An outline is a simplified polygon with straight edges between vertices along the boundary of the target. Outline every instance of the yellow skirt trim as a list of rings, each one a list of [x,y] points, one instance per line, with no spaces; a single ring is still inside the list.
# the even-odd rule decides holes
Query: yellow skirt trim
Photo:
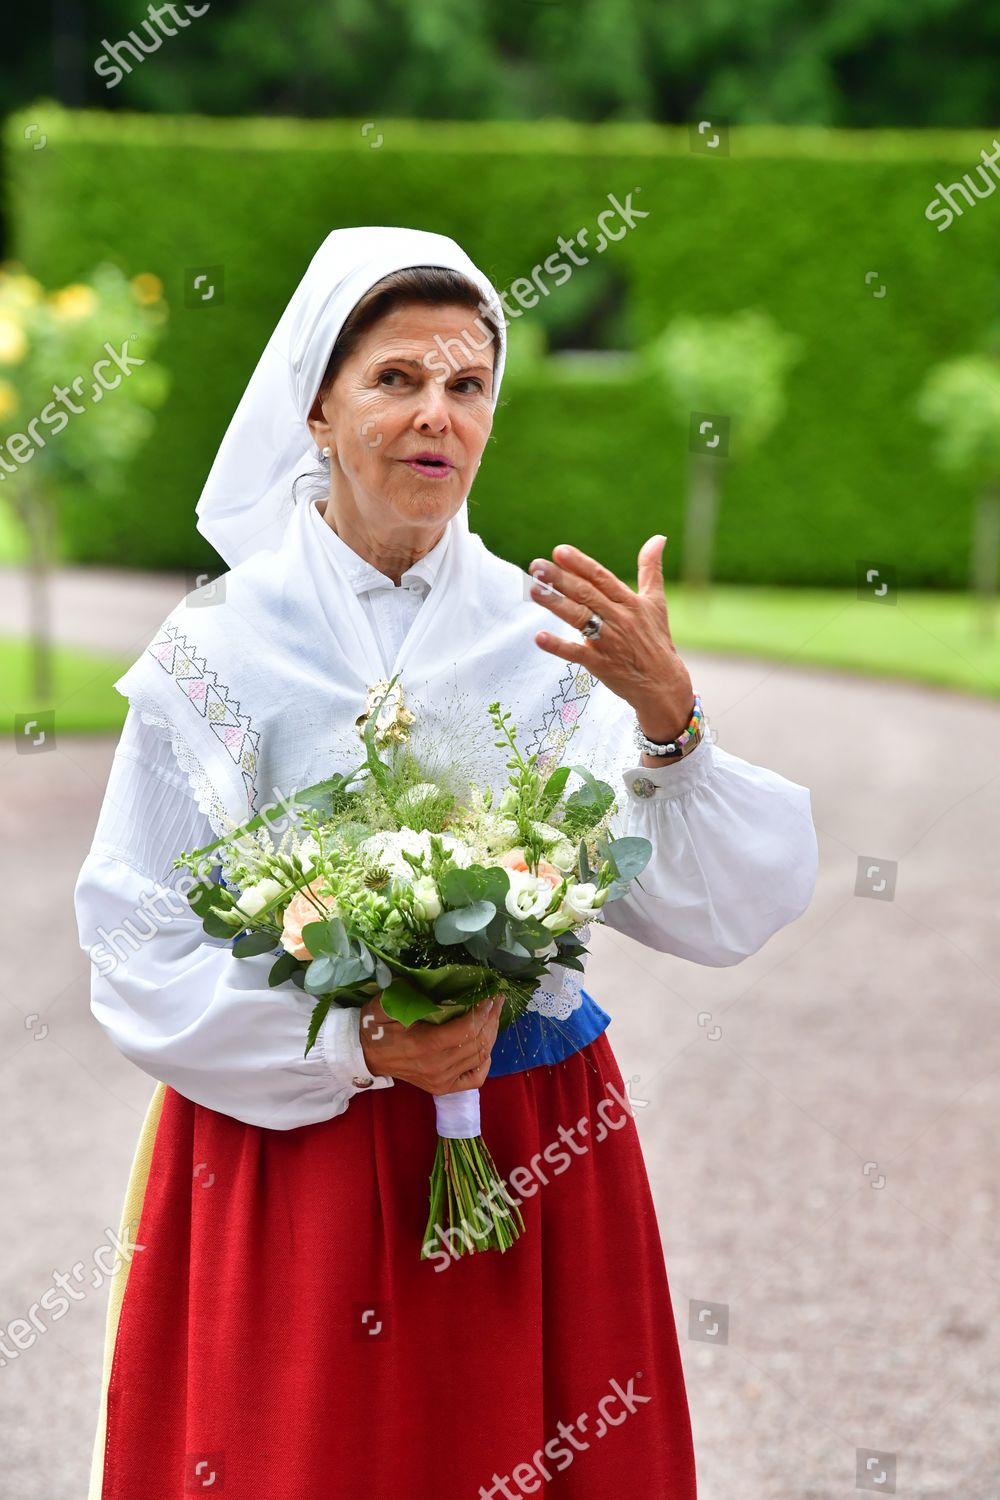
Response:
[[[88,1500],[102,1500],[106,1439],[108,1390],[119,1321],[131,1261],[117,1254],[115,1267],[110,1277],[109,1298],[106,1321],[102,1379],[98,1423],[93,1450]],[[127,1245],[129,1233],[133,1244],[138,1237],[138,1228],[158,1126],[166,1091],[164,1084],[158,1082],[146,1112],[135,1151],[126,1190],[119,1229],[120,1242]]]

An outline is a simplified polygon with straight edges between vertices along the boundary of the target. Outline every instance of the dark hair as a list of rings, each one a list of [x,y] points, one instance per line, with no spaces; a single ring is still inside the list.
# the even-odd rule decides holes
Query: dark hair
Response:
[[[398,307],[413,303],[435,306],[452,304],[467,307],[480,315],[472,323],[478,323],[484,337],[487,329],[493,338],[493,374],[495,379],[500,347],[500,330],[494,317],[483,310],[484,296],[478,287],[463,274],[450,268],[434,266],[416,266],[394,271],[378,281],[358,302],[347,317],[335,342],[316,395],[321,401],[326,398],[343,364],[356,350],[365,334]],[[324,479],[321,493],[326,494],[327,468],[321,468],[297,477],[292,487],[292,499],[297,499],[295,488],[304,478]]]
[[[452,304],[464,306],[479,313],[483,323],[493,338],[493,367],[495,375],[500,345],[500,335],[496,321],[490,314],[482,312],[483,294],[466,276],[447,267],[421,266],[402,269],[389,274],[374,285],[356,305],[348,316],[336,340],[317,393],[320,399],[325,399],[343,363],[357,348],[364,334],[396,308],[404,304],[415,303],[434,306]]]

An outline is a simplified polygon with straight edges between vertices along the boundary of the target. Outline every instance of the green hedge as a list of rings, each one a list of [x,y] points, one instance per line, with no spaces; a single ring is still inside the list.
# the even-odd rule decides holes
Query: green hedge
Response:
[[[611,192],[650,214],[567,285],[612,267],[626,287],[625,327],[636,347],[680,311],[713,316],[758,306],[804,339],[805,355],[792,373],[787,415],[758,454],[731,465],[721,513],[716,575],[732,581],[843,585],[860,557],[895,564],[901,585],[965,585],[972,497],[932,465],[929,436],[912,414],[913,396],[931,364],[981,346],[984,317],[995,312],[1000,194],[978,203],[943,234],[923,216],[939,178],[950,183],[974,167],[987,140],[972,133],[850,133],[746,127],[733,131],[728,158],[693,155],[686,130],[645,126],[586,127],[557,122],[480,125],[379,120],[380,148],[360,121],[231,120],[65,112],[46,103],[7,121],[4,169],[14,255],[49,286],[65,284],[109,256],[131,274],[152,270],[165,284],[172,319],[159,355],[172,371],[173,389],[153,439],[131,468],[123,496],[81,497],[66,506],[66,553],[78,559],[146,567],[211,566],[215,556],[194,530],[194,504],[232,410],[290,293],[323,236],[336,225],[400,223],[446,232],[503,288],[554,252],[557,238],[594,225]],[[583,378],[568,382],[552,361],[505,381],[491,445],[472,493],[473,524],[492,548],[522,564],[562,540],[574,541],[628,576],[646,536],[666,531],[674,571],[681,551],[687,432],[669,420],[659,388],[642,379]],[[185,267],[225,266],[225,301],[209,307],[185,307]],[[48,140],[40,151],[25,146],[24,126],[38,121]],[[864,281],[871,270],[887,288],[880,299]]]

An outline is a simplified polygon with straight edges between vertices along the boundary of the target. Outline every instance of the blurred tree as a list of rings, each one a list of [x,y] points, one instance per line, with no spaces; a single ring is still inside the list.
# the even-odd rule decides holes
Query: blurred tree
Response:
[[[117,267],[105,263],[88,280],[45,295],[40,283],[15,265],[0,269],[0,501],[6,501],[26,533],[33,693],[40,708],[52,693],[49,577],[57,551],[59,499],[68,486],[83,482],[95,498],[118,481],[125,464],[153,429],[152,411],[167,394],[167,372],[149,358],[167,314],[158,278],[141,273],[129,282]]]
[[[710,8],[663,0],[487,0],[473,7],[449,0],[306,0],[215,0],[192,18],[184,5],[139,7],[131,0],[55,0],[49,9],[14,8],[7,18],[0,106],[5,112],[44,95],[64,103],[165,112],[475,119],[529,119],[558,115],[586,121],[647,119],[678,124],[706,115],[733,121],[857,127],[994,127],[1000,112],[1000,7],[971,0],[857,0],[849,6],[811,6],[807,0],[716,0]],[[151,55],[134,61],[111,88],[111,74],[95,72],[95,62],[134,31]]]
[[[726,318],[676,317],[643,353],[665,384],[671,409],[689,433],[689,481],[686,507],[682,575],[683,581],[703,588],[710,580],[719,502],[724,474],[730,460],[733,435],[737,455],[745,455],[766,438],[784,412],[784,375],[801,351],[801,339],[780,330],[768,314],[750,309]]]
[[[928,374],[917,401],[917,414],[937,431],[934,455],[941,469],[967,480],[976,492],[969,579],[977,606],[980,633],[985,639],[994,635],[1000,556],[1000,339],[994,336],[990,352],[948,361],[937,366]]]

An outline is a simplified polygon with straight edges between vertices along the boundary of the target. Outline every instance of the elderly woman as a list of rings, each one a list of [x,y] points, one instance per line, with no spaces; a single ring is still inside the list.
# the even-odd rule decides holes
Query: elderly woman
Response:
[[[413,722],[413,752],[441,753],[484,787],[508,779],[486,705],[499,699],[541,766],[580,762],[621,787],[615,831],[648,837],[654,853],[640,880],[600,914],[612,926],[652,948],[710,966],[737,963],[805,909],[815,883],[815,841],[806,789],[721,751],[706,727],[667,623],[658,535],[640,549],[637,592],[571,543],[531,563],[533,578],[489,551],[468,525],[467,498],[490,433],[505,363],[505,321],[497,290],[450,238],[403,228],[348,228],[327,237],[278,323],[225,436],[198,506],[199,527],[232,568],[182,601],[117,685],[130,704],[94,840],[75,891],[81,943],[93,960],[92,1011],[119,1051],[158,1081],[140,1138],[121,1216],[122,1272],[113,1279],[90,1500],[160,1500],[216,1489],[241,1500],[453,1500],[546,1493],[583,1500],[626,1494],[692,1500],[696,1475],[683,1376],[659,1232],[626,1089],[605,1033],[610,1018],[569,970],[552,964],[523,1016],[500,1032],[494,1001],[442,1026],[392,1022],[375,997],[360,1011],[333,1007],[308,1058],[303,1046],[312,999],[291,984],[268,986],[269,954],[237,961],[224,940],[208,938],[179,891],[173,861],[292,792],[358,764],[358,724],[379,684],[397,675]],[[526,1231],[507,1252],[421,1258],[434,1095],[480,1088],[483,1126],[499,1171],[519,1194]],[[300,499],[295,484],[319,450],[323,495]]]

